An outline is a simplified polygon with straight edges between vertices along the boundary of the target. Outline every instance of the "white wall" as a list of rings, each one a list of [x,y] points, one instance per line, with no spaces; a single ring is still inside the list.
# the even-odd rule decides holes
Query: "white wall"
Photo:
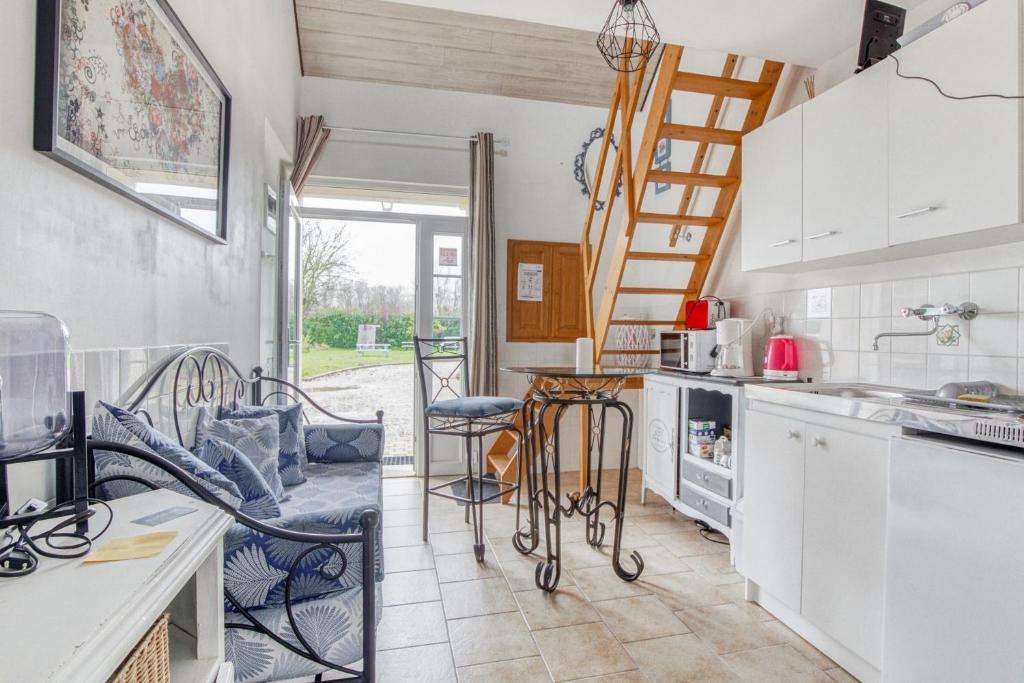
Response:
[[[2,0],[4,21],[0,30],[0,79],[5,94],[0,99],[0,164],[0,309],[44,310],[65,320],[76,350],[123,349],[145,354],[144,348],[195,342],[226,342],[243,368],[253,365],[258,358],[259,243],[264,181],[277,178],[277,169],[267,169],[263,153],[266,121],[291,148],[298,109],[299,71],[292,4],[286,0],[223,0],[213,3],[196,0],[174,0],[173,7],[223,81],[233,98],[227,245],[214,244],[32,150],[35,3],[18,0]],[[118,352],[96,357],[112,363]]]
[[[735,301],[737,315],[754,316],[766,305],[790,318],[788,331],[803,337],[805,376],[836,380],[891,381],[917,387],[933,387],[946,381],[992,377],[1007,389],[1024,391],[1024,384],[1017,375],[1018,357],[1024,356],[1024,348],[1018,349],[1016,341],[1019,300],[1017,268],[1024,266],[1024,243],[860,266],[789,273],[745,273],[741,271],[739,235],[742,225],[742,204],[730,223],[706,291]],[[941,303],[966,295],[982,299],[983,316],[973,323],[961,325],[962,338],[956,347],[942,347],[933,339],[891,343],[883,339],[879,354],[871,350],[870,337],[886,328],[903,330],[915,324],[894,316],[900,306]],[[854,303],[824,321],[804,321],[800,310],[808,289],[832,287],[839,297]],[[816,70],[816,85],[818,94],[852,76],[856,63],[856,46],[850,46]],[[947,0],[930,0],[908,14],[908,27],[917,25],[949,6]],[[778,104],[781,112],[807,99],[798,88],[788,100]],[[996,294],[984,284],[991,280],[1006,284]],[[759,334],[754,353],[757,358],[763,334]],[[881,309],[878,296],[887,303]]]

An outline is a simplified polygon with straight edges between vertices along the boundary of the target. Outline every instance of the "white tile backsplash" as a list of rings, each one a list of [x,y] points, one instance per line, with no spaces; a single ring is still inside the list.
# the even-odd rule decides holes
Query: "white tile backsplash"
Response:
[[[824,288],[831,300],[830,311],[818,318],[807,318],[808,289],[756,294],[734,300],[734,310],[749,311],[750,318],[766,306],[787,316],[787,331],[798,337],[802,376],[829,381],[862,381],[933,390],[950,381],[992,380],[1008,391],[1024,391],[1024,269],[1008,268]],[[878,353],[871,348],[874,336],[881,332],[926,332],[934,323],[899,316],[899,308],[950,303],[956,305],[970,300],[978,304],[982,313],[972,322],[953,317],[941,318],[940,325],[957,325],[961,336],[955,346],[941,346],[936,336],[881,338]],[[761,348],[755,343],[754,356],[760,356]]]

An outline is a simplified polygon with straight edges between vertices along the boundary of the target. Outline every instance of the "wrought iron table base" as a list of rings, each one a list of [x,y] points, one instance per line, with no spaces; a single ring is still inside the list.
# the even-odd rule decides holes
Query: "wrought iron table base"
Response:
[[[517,492],[517,530],[513,536],[513,546],[526,556],[538,548],[540,540],[539,516],[543,516],[546,559],[538,563],[535,575],[536,586],[550,593],[557,588],[561,573],[561,521],[578,513],[586,519],[586,541],[593,547],[602,547],[606,533],[606,525],[600,518],[605,508],[614,520],[612,568],[622,580],[631,581],[638,579],[644,568],[643,558],[635,550],[629,555],[635,569],[626,569],[621,562],[621,542],[627,490],[633,420],[632,410],[617,398],[617,392],[589,390],[585,388],[535,392],[523,409],[523,460],[525,467],[527,498],[525,529],[521,519],[522,486]],[[566,411],[573,406],[587,407],[588,423],[586,484],[583,491],[569,493],[562,505],[560,470],[560,423]],[[622,417],[619,472],[616,501],[602,500],[603,470],[606,416],[610,409]],[[555,410],[549,434],[546,419],[549,410]],[[597,454],[596,482],[592,482],[593,456]],[[540,485],[538,485],[537,461],[540,465]],[[553,481],[549,483],[549,474],[553,474]]]

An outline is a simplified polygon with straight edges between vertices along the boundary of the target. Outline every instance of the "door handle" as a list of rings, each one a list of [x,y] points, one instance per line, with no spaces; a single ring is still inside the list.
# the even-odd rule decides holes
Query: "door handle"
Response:
[[[812,440],[812,445],[815,447],[825,447],[826,445],[824,438],[815,436]]]
[[[928,206],[923,208],[912,210],[896,216],[896,219],[903,219],[912,217],[936,211],[940,208],[936,206]]]
[[[789,430],[787,434],[787,439],[794,440],[798,440],[799,438],[799,432],[795,430]]]
[[[796,239],[788,239],[772,243],[769,246],[773,248],[785,246],[796,242]]]
[[[810,240],[815,240],[824,238],[832,236],[839,234],[838,231],[826,231],[809,236],[805,239]]]

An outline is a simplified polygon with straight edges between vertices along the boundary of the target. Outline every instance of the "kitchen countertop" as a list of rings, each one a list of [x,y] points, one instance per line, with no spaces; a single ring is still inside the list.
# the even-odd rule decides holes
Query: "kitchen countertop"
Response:
[[[662,369],[658,369],[653,375],[671,378],[730,385],[733,386],[742,386],[756,384],[763,384],[770,381],[762,377],[747,377],[743,378],[714,376],[709,374],[692,373]]]
[[[923,404],[904,397],[885,398],[859,396],[855,397],[828,395],[814,392],[819,388],[829,387],[829,384],[776,384],[750,385],[745,392],[747,399],[838,416],[859,419],[917,430],[975,440],[979,439],[978,428],[980,423],[1017,430],[1024,430],[1024,416],[982,409],[954,408]],[[885,391],[891,388],[878,385],[877,390]],[[892,389],[897,392],[909,390]],[[848,386],[842,384],[831,386]]]

